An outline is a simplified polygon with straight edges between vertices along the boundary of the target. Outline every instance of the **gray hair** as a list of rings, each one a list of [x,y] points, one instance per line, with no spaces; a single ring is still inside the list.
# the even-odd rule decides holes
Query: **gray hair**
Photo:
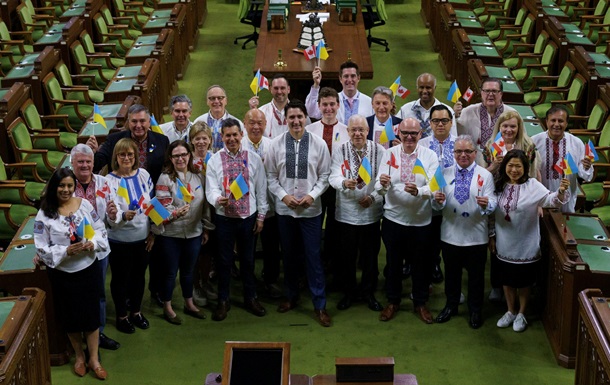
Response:
[[[419,75],[416,80],[416,84],[419,82],[422,77],[427,76],[431,77],[433,81],[434,85],[434,88],[436,88],[437,84],[437,80],[435,76],[433,74],[429,73],[423,73]]]
[[[169,104],[169,110],[173,112],[173,107],[175,103],[180,103],[184,102],[188,103],[189,109],[192,110],[192,103],[191,99],[187,96],[183,94],[184,95],[176,95],[171,97]]]
[[[373,91],[371,98],[374,98],[374,96],[379,94],[387,96],[391,99],[389,100],[393,100],[393,92],[390,88],[383,86],[377,86]]]
[[[357,114],[355,114],[351,116],[348,121],[348,128],[350,127],[358,122],[363,122],[366,127],[368,128],[368,122],[367,122],[365,117],[361,115]]]
[[[80,143],[71,149],[70,156],[74,157],[78,154],[83,154],[89,156],[94,157],[94,154],[91,148],[84,144]]]
[[[456,143],[459,141],[465,142],[469,144],[476,152],[477,148],[477,147],[472,137],[472,136],[465,134],[461,134],[456,138],[455,143]]]

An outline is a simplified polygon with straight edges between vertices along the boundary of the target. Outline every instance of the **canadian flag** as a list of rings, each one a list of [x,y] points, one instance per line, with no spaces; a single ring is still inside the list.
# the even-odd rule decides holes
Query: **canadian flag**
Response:
[[[261,74],[259,81],[259,89],[269,89],[269,82],[267,78]]]
[[[316,58],[316,48],[312,45],[304,50],[303,52],[306,59],[309,60]]]
[[[553,167],[555,171],[561,174],[563,174],[566,167],[565,163],[563,159],[560,159]]]
[[[464,97],[462,98],[468,102],[470,102],[471,98],[473,97],[474,93],[471,89],[470,86],[465,92],[462,97]]]
[[[401,85],[400,84],[396,92],[398,96],[399,96],[403,99],[405,99],[410,93],[410,91],[406,88]]]

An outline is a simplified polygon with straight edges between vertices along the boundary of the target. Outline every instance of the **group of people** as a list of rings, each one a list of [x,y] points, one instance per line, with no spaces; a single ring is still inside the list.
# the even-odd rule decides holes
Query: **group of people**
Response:
[[[394,318],[400,307],[405,262],[411,268],[413,311],[426,324],[447,322],[458,313],[463,269],[468,270],[468,325],[477,330],[483,323],[484,274],[488,247],[491,252],[492,287],[503,289],[508,310],[496,325],[522,331],[528,325],[524,315],[540,257],[538,218],[540,207],[553,206],[573,212],[578,178],[592,180],[592,166],[581,141],[566,132],[568,113],[562,106],[549,109],[546,121],[548,130],[529,139],[519,114],[502,103],[502,82],[488,78],[481,86],[481,104],[448,106],[435,99],[436,79],[429,73],[417,77],[418,99],[403,106],[397,116],[392,89],[377,86],[370,97],[357,90],[360,77],[357,64],[348,61],[340,67],[341,92],[321,85],[321,69],[313,70],[313,84],[305,103],[287,98],[291,89],[285,76],[277,75],[270,81],[271,102],[260,106],[257,95],[251,98],[243,122],[227,112],[227,92],[219,85],[210,86],[206,94],[209,112],[191,121],[192,101],[185,95],[173,96],[169,105],[173,121],[161,125],[162,134],[150,130],[150,113],[145,106],[134,105],[128,111],[127,130],[111,134],[100,146],[94,136],[71,150],[72,169],[58,169],[50,179],[35,225],[35,242],[41,262],[47,266],[64,325],[76,353],[75,373],[83,377],[89,367],[100,380],[108,375],[99,362],[97,347],[117,349],[119,344],[104,334],[105,308],[104,282],[108,264],[112,268],[111,293],[116,309],[116,329],[127,334],[151,326],[141,310],[147,266],[151,296],[160,301],[166,321],[177,326],[183,322],[171,303],[178,270],[185,315],[205,319],[200,298],[213,266],[218,280],[217,290],[208,290],[208,298],[218,300],[211,319],[222,322],[230,310],[230,279],[236,274],[235,261],[239,261],[245,309],[259,318],[267,313],[258,299],[254,260],[257,238],[260,234],[263,256],[263,281],[272,297],[279,297],[277,283],[283,262],[284,296],[276,311],[285,313],[299,306],[302,277],[310,291],[316,321],[327,328],[332,322],[326,306],[326,267],[343,295],[336,308],[344,310],[361,300],[385,322]],[[444,259],[446,307],[434,318],[426,305],[433,276],[439,272],[440,253]],[[384,306],[374,297],[378,284],[378,257],[382,239],[386,249],[385,290],[388,303]],[[569,153],[578,163],[578,171],[566,176],[556,167]],[[504,143],[500,151],[495,146],[498,132]],[[88,363],[82,343],[84,334],[88,351]],[[357,278],[357,266],[363,269],[359,284]]]

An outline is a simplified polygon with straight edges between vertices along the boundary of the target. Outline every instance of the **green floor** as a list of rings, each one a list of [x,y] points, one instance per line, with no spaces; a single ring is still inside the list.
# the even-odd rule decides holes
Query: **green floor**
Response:
[[[334,357],[393,356],[396,362],[395,373],[414,373],[421,385],[440,384],[470,385],[475,384],[512,385],[516,384],[557,385],[574,383],[574,371],[559,367],[554,359],[541,322],[535,315],[528,316],[531,326],[522,334],[496,328],[495,323],[505,310],[501,305],[486,304],[484,311],[485,324],[477,331],[468,328],[465,307],[461,307],[459,315],[446,324],[424,325],[412,312],[412,303],[405,299],[395,320],[385,323],[378,322],[378,315],[360,304],[340,313],[335,307],[341,295],[329,293],[328,309],[333,319],[332,328],[322,328],[312,319],[312,306],[305,293],[300,309],[284,314],[276,313],[277,301],[261,298],[268,311],[267,317],[257,318],[242,310],[240,296],[241,290],[238,282],[233,291],[233,307],[225,321],[220,323],[207,319],[203,321],[184,316],[183,326],[173,326],[162,319],[161,308],[150,306],[148,296],[143,310],[151,323],[151,329],[130,335],[120,334],[114,327],[114,311],[112,301],[108,305],[108,324],[106,334],[118,340],[123,346],[117,351],[102,351],[103,364],[109,373],[108,382],[119,384],[202,384],[207,373],[221,371],[225,340],[286,341],[291,343],[291,372],[305,374],[334,373]],[[226,88],[229,96],[228,111],[240,118],[246,110],[255,52],[253,44],[246,51],[233,44],[234,37],[250,32],[249,27],[238,24],[236,18],[237,4],[228,4],[221,0],[211,0],[208,4],[209,15],[200,35],[196,52],[192,53],[185,79],[179,83],[180,92],[188,94],[194,101],[194,117],[206,112],[204,89],[217,82]],[[439,76],[437,97],[444,101],[450,83],[442,78],[436,54],[431,50],[428,35],[419,15],[419,0],[404,0],[404,4],[387,4],[387,10],[391,18],[386,26],[376,29],[373,34],[389,39],[391,52],[385,53],[379,45],[371,49],[376,76],[374,80],[362,81],[360,89],[368,93],[377,85],[389,86],[398,75],[402,75],[403,85],[412,90],[411,96],[405,101],[399,99],[398,106],[416,98],[415,77],[426,70]],[[91,374],[82,379],[71,373],[71,365],[52,368],[52,383],[62,385],[98,383]],[[431,296],[430,309],[436,315],[444,305],[443,286],[436,285]],[[182,307],[179,290],[175,290],[176,310]],[[262,103],[271,98],[265,90],[261,96]],[[405,296],[411,283],[408,279],[405,284]],[[382,252],[379,264],[383,266],[384,256]],[[383,295],[380,290],[378,297],[383,303]]]

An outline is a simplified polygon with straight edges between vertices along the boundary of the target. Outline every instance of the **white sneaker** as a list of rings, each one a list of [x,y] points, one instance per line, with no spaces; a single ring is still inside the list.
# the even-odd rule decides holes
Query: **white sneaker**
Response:
[[[497,325],[497,327],[504,328],[505,328],[511,325],[515,321],[516,317],[516,316],[509,311],[507,311],[503,316],[502,318],[498,320]]]
[[[465,302],[465,297],[463,293],[462,294],[461,292],[460,297],[459,303],[462,304]]]
[[[523,314],[519,313],[514,320],[513,325],[513,330],[516,332],[521,332],[525,330],[527,326],[527,322]]]
[[[201,289],[194,288],[193,293],[193,301],[197,306],[202,307],[206,306],[207,304],[207,299],[204,294],[203,294]]]

